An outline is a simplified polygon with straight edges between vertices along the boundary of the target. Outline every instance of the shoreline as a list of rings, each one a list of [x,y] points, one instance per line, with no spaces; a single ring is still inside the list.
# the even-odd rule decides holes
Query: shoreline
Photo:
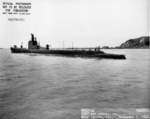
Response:
[[[150,47],[148,48],[100,48],[103,49],[150,49]]]

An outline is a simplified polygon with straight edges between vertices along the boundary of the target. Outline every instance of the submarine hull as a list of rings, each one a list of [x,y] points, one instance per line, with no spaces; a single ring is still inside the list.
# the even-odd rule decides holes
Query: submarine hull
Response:
[[[84,57],[93,58],[100,58],[115,59],[126,59],[125,55],[119,54],[113,54],[105,53],[102,51],[92,51],[88,50],[90,51],[84,50],[76,50],[60,49],[33,49],[19,48],[15,48],[11,47],[10,49],[12,53],[31,53],[46,54],[51,54],[55,55],[68,56]]]

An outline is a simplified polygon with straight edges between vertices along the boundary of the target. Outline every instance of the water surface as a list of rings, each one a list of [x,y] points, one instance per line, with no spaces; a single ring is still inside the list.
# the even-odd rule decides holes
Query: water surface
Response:
[[[145,108],[149,107],[149,86],[150,56],[150,49],[143,49],[109,50],[105,50],[106,52],[124,54],[126,55],[127,59],[125,60],[97,59],[79,58],[64,57],[47,55],[29,54],[11,54],[9,50],[3,49],[0,52],[0,119],[68,119],[76,119],[80,118],[80,109],[85,108],[115,108]]]

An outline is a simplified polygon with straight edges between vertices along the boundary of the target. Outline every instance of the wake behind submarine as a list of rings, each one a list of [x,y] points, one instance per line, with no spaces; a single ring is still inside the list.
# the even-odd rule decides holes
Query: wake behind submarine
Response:
[[[100,47],[92,48],[62,48],[64,49],[56,48],[50,48],[48,44],[47,43],[46,47],[41,47],[39,43],[37,41],[35,36],[34,38],[34,34],[31,34],[31,40],[29,40],[28,44],[28,48],[24,48],[22,45],[19,47],[18,47],[15,45],[12,47],[10,49],[12,53],[33,53],[44,54],[48,54],[64,56],[79,57],[95,58],[99,58],[116,59],[126,59],[125,55],[119,54],[114,54],[106,53],[102,51],[101,51]]]

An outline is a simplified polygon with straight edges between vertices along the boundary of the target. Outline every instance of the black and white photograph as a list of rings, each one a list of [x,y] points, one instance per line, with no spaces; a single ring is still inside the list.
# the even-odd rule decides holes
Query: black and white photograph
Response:
[[[150,119],[150,0],[0,0],[0,119]]]

